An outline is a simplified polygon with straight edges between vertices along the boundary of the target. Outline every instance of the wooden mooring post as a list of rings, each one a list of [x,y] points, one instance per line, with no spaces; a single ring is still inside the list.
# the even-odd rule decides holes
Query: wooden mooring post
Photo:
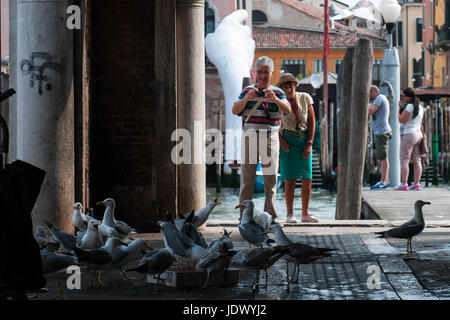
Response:
[[[337,143],[338,149],[337,168],[337,197],[335,219],[344,219],[346,215],[345,205],[346,203],[346,186],[348,159],[348,146],[350,134],[350,112],[353,60],[354,48],[349,48],[346,52],[344,60],[341,64],[338,72],[337,87],[337,108],[336,112],[337,122]]]
[[[361,214],[361,204],[363,180],[363,174],[366,149],[368,126],[368,114],[369,92],[372,79],[373,59],[373,55],[372,42],[367,39],[359,39],[356,46],[353,57],[353,66],[352,73],[353,77],[351,94],[350,127],[350,132],[346,189],[346,208],[345,219],[359,219]]]

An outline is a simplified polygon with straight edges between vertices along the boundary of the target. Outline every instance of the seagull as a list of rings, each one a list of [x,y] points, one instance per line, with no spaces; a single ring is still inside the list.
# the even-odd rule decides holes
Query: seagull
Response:
[[[60,254],[43,250],[40,251],[43,270],[43,273],[46,274],[55,273],[59,271],[64,270],[69,266],[78,264],[78,260],[76,256],[73,256],[64,254]]]
[[[202,288],[207,287],[209,281],[210,273],[219,271],[223,270],[227,270],[232,260],[232,257],[238,252],[234,250],[228,250],[224,252],[218,252],[212,251],[199,260],[195,268],[196,269],[205,269],[207,273],[207,277],[205,282]],[[225,275],[226,277],[226,272]]]
[[[422,207],[425,205],[431,205],[431,202],[421,200],[417,200],[414,205],[414,209],[415,213],[413,219],[405,223],[398,227],[393,228],[386,231],[380,232],[376,232],[376,234],[379,234],[378,238],[384,238],[389,237],[396,238],[407,239],[407,253],[412,253],[412,238],[422,232],[425,226],[425,222],[423,216]]]
[[[88,227],[88,222],[92,220],[99,222],[101,222],[91,216],[82,213],[82,209],[83,209],[82,203],[78,202],[77,201],[74,205],[74,211],[72,219],[72,223],[75,228],[79,230],[84,230]]]
[[[111,269],[120,269],[122,276],[126,278],[130,283],[135,284],[125,273],[123,267],[132,262],[140,260],[147,253],[147,249],[152,250],[154,249],[146,245],[145,240],[139,238],[133,240],[127,244],[127,246],[117,246],[112,254],[112,260],[102,270]],[[101,273],[100,276],[101,279]]]
[[[65,249],[73,250],[77,247],[83,249],[92,249],[102,247],[103,243],[98,235],[98,230],[96,230],[98,227],[98,223],[93,220],[90,221],[88,225],[89,226],[87,230],[79,231],[76,236],[65,232],[59,228],[53,225],[46,220],[44,222],[51,232],[54,237],[61,243]]]
[[[101,238],[103,242],[106,242],[108,238],[114,237],[117,238],[121,239],[125,237],[126,236],[122,234],[117,231],[116,229],[104,224],[105,223],[101,223],[98,228],[99,233]]]
[[[228,233],[224,228],[224,233],[222,237],[219,239],[215,239],[211,242],[207,248],[208,251],[213,252],[226,252],[229,250],[233,249],[233,244],[230,238],[230,236],[231,232]]]
[[[84,249],[95,249],[99,248],[103,246],[103,242],[99,233],[99,228],[100,222],[95,220],[90,220],[88,223],[87,230],[84,234],[81,240],[81,245],[80,243],[79,248]]]
[[[271,245],[269,244],[275,242],[267,236],[265,231],[263,227],[255,221],[253,213],[254,208],[254,204],[252,200],[244,200],[242,203],[235,207],[235,209],[240,208],[244,208],[242,214],[242,218],[239,225],[238,224],[239,231],[242,237],[251,244],[258,246],[263,246],[263,244]]]
[[[266,277],[265,286],[267,289],[267,284],[268,276],[267,269],[271,267],[276,261],[288,252],[290,246],[276,246],[274,247],[264,247],[245,250],[240,251],[240,255],[236,258],[235,262],[256,271],[256,277],[252,285],[253,290],[257,290],[259,285],[260,270],[264,270]]]
[[[210,214],[215,207],[216,206],[222,203],[219,200],[220,195],[217,195],[215,198],[211,199],[207,205],[201,209],[195,211],[195,215],[193,219],[192,220],[192,224],[193,224],[195,228],[197,228],[202,225],[206,222]],[[186,218],[192,213],[190,212],[182,215]]]
[[[270,225],[269,232],[275,233],[274,234],[276,245],[281,245],[288,246],[288,250],[287,254],[282,258],[286,260],[286,274],[288,282],[298,282],[299,272],[300,268],[300,264],[308,264],[315,261],[319,259],[331,255],[327,252],[331,251],[338,250],[333,248],[319,248],[298,242],[294,242],[289,239],[284,232],[279,224],[274,224]],[[290,280],[289,279],[289,262],[293,262],[296,266]],[[296,270],[297,272],[297,276],[295,281],[293,281]]]
[[[114,217],[115,206],[115,202],[113,198],[108,198],[104,200],[99,202],[98,201],[96,205],[102,205],[106,206],[106,210],[105,210],[102,222],[105,225],[114,228],[118,232],[122,234],[123,235],[128,235],[134,233],[136,233],[136,231],[123,221],[117,220]]]
[[[68,249],[70,250],[74,250],[74,249],[77,245],[80,246],[82,238],[79,234],[78,236],[70,234],[65,232],[59,228],[53,225],[49,222],[46,219],[44,222],[52,234],[60,243],[63,247]]]
[[[206,249],[196,244],[189,238],[183,234],[178,230],[173,222],[165,222],[159,221],[158,223],[160,227],[164,242],[166,247],[171,249],[176,257],[178,257],[183,260],[196,263],[208,253]]]
[[[191,239],[194,243],[204,248],[207,248],[207,244],[201,233],[197,230],[191,222],[194,217],[196,211],[192,211],[190,215],[185,219],[186,221],[183,226],[181,230],[181,233],[185,235]]]
[[[40,250],[44,250],[46,251],[53,252],[57,250],[59,246],[59,242],[52,236],[48,236],[46,230],[44,226],[37,226],[35,232],[35,238]]]
[[[124,266],[129,263],[141,259],[145,254],[148,249],[153,249],[146,245],[145,240],[139,238],[132,241],[126,246],[120,246],[114,251],[113,258],[109,264],[109,268],[115,268]]]
[[[112,260],[115,254],[115,251],[122,245],[127,246],[128,244],[124,242],[120,239],[115,237],[107,238],[105,245],[100,248],[96,249],[82,249],[78,247],[74,248],[75,255],[78,257],[78,261],[86,267],[91,270],[91,280],[90,287],[93,287],[93,277],[95,276],[97,281],[101,286],[105,286],[101,279],[101,273],[105,268]],[[97,277],[97,272],[100,274]]]
[[[172,264],[175,258],[171,249],[165,248],[161,248],[153,251],[148,251],[141,260],[138,266],[131,269],[125,270],[125,272],[134,271],[147,274],[156,275],[157,273],[157,286],[160,280],[160,275],[166,271]]]
[[[78,265],[78,261],[77,257],[69,255],[56,253],[43,250],[41,250],[40,253],[42,264],[43,274],[48,274],[55,273],[59,274],[57,282],[57,289],[61,296],[63,294],[63,290],[60,284],[61,279],[61,275],[66,273],[67,267],[74,265]]]
[[[262,226],[263,226],[264,230],[267,231],[272,223],[273,219],[272,220],[272,215],[265,211],[255,216],[255,221]]]

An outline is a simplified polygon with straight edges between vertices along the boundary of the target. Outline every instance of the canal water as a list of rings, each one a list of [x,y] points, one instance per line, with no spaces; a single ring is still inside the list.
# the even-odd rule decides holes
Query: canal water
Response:
[[[325,189],[313,189],[312,191],[309,212],[321,220],[335,220],[336,192],[329,191]],[[220,201],[223,202],[213,210],[208,220],[238,220],[239,216],[239,209],[234,209],[239,203],[239,188],[222,188]],[[284,221],[286,217],[286,207],[283,190],[281,187],[277,193],[275,205],[280,221]],[[295,188],[294,210],[294,214],[298,221],[301,216],[301,188]],[[255,206],[255,214],[262,212],[264,208],[264,193],[255,193],[253,199]],[[212,198],[216,196],[216,191],[215,187],[207,187],[207,202]]]

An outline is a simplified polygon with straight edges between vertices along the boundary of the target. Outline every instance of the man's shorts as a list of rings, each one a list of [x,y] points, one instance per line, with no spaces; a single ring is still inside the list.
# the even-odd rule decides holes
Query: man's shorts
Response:
[[[378,160],[383,160],[387,159],[388,151],[388,145],[389,141],[392,137],[392,133],[390,132],[385,134],[379,135],[375,135],[375,145],[377,157]]]

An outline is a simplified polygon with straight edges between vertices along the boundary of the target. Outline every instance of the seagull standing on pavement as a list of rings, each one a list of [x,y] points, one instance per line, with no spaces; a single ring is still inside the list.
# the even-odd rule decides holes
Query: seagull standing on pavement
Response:
[[[223,270],[227,270],[232,260],[232,257],[238,252],[234,250],[228,250],[224,252],[218,252],[212,251],[199,260],[196,266],[196,269],[204,269],[207,273],[207,277],[205,282],[203,288],[207,287],[209,281],[210,273],[214,272],[218,272]]]
[[[62,275],[66,274],[66,270],[68,266],[74,265],[78,265],[78,260],[76,256],[73,256],[64,254],[60,254],[53,252],[42,250],[41,249],[40,253],[43,271],[43,274],[49,274],[54,273],[58,274],[57,285],[57,289],[61,296],[63,294],[63,290],[60,283]]]
[[[267,269],[271,267],[277,260],[287,253],[289,246],[276,246],[274,247],[269,247],[257,248],[245,250],[241,250],[234,260],[235,263],[242,265],[250,269],[255,270],[256,274],[255,280],[252,285],[252,288],[254,291],[258,289],[259,285],[260,270],[264,270],[266,278],[265,281],[265,286],[267,289],[268,276]]]
[[[377,232],[375,233],[381,235],[377,238],[384,238],[389,237],[396,238],[407,239],[407,253],[412,253],[412,238],[422,232],[425,226],[425,220],[424,222],[422,207],[425,205],[431,205],[431,202],[421,200],[417,200],[414,205],[414,209],[415,213],[413,219],[405,223],[398,227],[393,228],[389,230],[381,232]]]
[[[86,231],[82,238],[81,243],[79,247],[82,249],[95,249],[99,248],[103,246],[103,242],[99,233],[99,228],[100,222],[96,222],[95,220],[91,220],[88,222],[88,226]]]
[[[329,256],[329,251],[333,251],[338,249],[330,248],[319,248],[298,242],[294,242],[289,239],[283,231],[281,226],[277,224],[272,224],[268,230],[274,234],[275,241],[277,245],[281,245],[288,246],[287,254],[282,258],[286,260],[286,274],[288,282],[299,282],[298,281],[300,267],[300,264],[308,264],[317,260],[324,257]],[[296,268],[293,273],[289,280],[289,262],[295,263]],[[295,281],[293,279],[297,271],[297,276]]]
[[[72,223],[75,228],[79,230],[84,230],[87,228],[89,221],[93,220],[99,222],[101,222],[91,216],[82,213],[83,206],[80,202],[76,202],[74,205],[74,212],[72,218]]]
[[[106,206],[106,207],[102,221],[102,225],[103,224],[110,227],[115,229],[116,231],[125,236],[137,232],[127,224],[125,222],[118,220],[115,219],[114,214],[116,205],[114,199],[110,198],[108,198],[104,200],[97,203],[96,205],[102,205]]]
[[[99,285],[105,286],[101,279],[101,274],[106,267],[112,260],[114,256],[116,249],[123,245],[127,246],[129,244],[123,242],[120,238],[112,237],[107,239],[105,245],[100,248],[96,249],[81,249],[77,247],[74,248],[75,253],[78,258],[78,261],[91,270],[91,278],[90,287],[93,287],[93,278],[95,277]]]
[[[233,244],[230,238],[230,236],[231,232],[227,232],[224,228],[224,233],[222,237],[219,239],[215,239],[208,245],[207,250],[211,252],[226,252],[229,250],[233,249]]]
[[[138,266],[131,269],[125,270],[125,272],[134,271],[141,273],[149,274],[153,275],[157,275],[157,286],[160,280],[160,275],[166,271],[172,264],[175,258],[171,249],[165,248],[161,248],[153,251],[148,251],[141,260]]]
[[[254,208],[254,204],[252,200],[244,200],[242,203],[235,207],[235,209],[240,208],[244,208],[242,214],[242,218],[238,226],[241,236],[247,241],[251,244],[258,246],[262,246],[265,244],[269,246],[271,245],[269,244],[275,242],[267,236],[266,232],[262,226],[255,221],[253,212]]]

